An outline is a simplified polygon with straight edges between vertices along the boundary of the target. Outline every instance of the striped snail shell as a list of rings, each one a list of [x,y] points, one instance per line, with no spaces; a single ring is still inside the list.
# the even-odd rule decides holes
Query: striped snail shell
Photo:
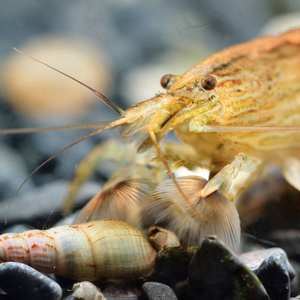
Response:
[[[78,280],[87,280],[91,281],[103,278],[115,278],[136,279],[145,277],[151,273],[153,269],[156,255],[156,251],[152,247],[144,235],[138,230],[127,223],[119,220],[110,220],[106,219],[72,226],[62,226],[56,227],[46,230],[32,230],[17,234],[12,233],[10,234],[6,233],[0,236],[0,262],[15,261],[24,263],[44,273],[52,273]]]

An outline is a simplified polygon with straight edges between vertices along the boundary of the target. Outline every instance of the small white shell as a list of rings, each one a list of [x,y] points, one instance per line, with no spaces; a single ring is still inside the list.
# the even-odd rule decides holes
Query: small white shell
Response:
[[[147,235],[152,246],[158,251],[165,249],[167,247],[175,247],[180,246],[180,242],[178,238],[174,232],[158,226],[153,226],[148,229]]]
[[[100,289],[90,282],[86,281],[82,281],[84,282],[80,282],[73,285],[73,289],[72,290],[74,291],[72,295],[75,298],[73,299],[84,300],[107,300],[107,299],[102,293]]]

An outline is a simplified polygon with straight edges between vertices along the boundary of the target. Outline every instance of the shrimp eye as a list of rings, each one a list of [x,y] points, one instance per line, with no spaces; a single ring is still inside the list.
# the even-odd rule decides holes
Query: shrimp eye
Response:
[[[162,87],[162,88],[166,89],[169,82],[172,76],[171,74],[166,74],[168,75],[164,75],[161,79],[160,83]]]
[[[208,76],[204,76],[201,80],[201,86],[204,90],[208,90],[208,91],[212,90],[216,87],[217,83],[217,79],[214,76],[210,75],[206,75]]]

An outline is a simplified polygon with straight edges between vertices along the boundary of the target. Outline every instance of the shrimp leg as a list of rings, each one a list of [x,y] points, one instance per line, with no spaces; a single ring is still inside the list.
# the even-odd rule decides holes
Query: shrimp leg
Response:
[[[300,191],[300,160],[299,158],[294,156],[291,156],[284,159],[283,160],[281,164],[281,168],[283,172],[285,179],[294,187],[298,190]]]
[[[240,192],[251,184],[261,174],[263,165],[262,160],[254,157],[249,156],[243,153],[239,153],[231,163],[225,166],[212,178],[209,181],[201,191],[200,194],[203,198],[207,197],[217,190],[233,201]]]

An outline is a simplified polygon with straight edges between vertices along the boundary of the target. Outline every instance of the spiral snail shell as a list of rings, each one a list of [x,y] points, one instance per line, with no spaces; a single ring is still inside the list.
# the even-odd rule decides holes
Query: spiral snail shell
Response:
[[[13,261],[22,262],[44,273],[52,273],[78,280],[87,280],[91,281],[103,278],[115,278],[136,279],[144,277],[150,274],[153,270],[156,254],[156,252],[142,233],[138,230],[125,222],[118,220],[110,220],[106,219],[72,226],[62,226],[56,227],[46,230],[31,230],[18,234],[10,233],[6,233],[0,236],[0,262]]]
[[[72,297],[77,300],[107,300],[107,299],[102,293],[99,288],[98,288],[93,284],[92,283],[87,281],[83,281],[83,282],[76,283],[74,284],[72,289],[73,291]]]

